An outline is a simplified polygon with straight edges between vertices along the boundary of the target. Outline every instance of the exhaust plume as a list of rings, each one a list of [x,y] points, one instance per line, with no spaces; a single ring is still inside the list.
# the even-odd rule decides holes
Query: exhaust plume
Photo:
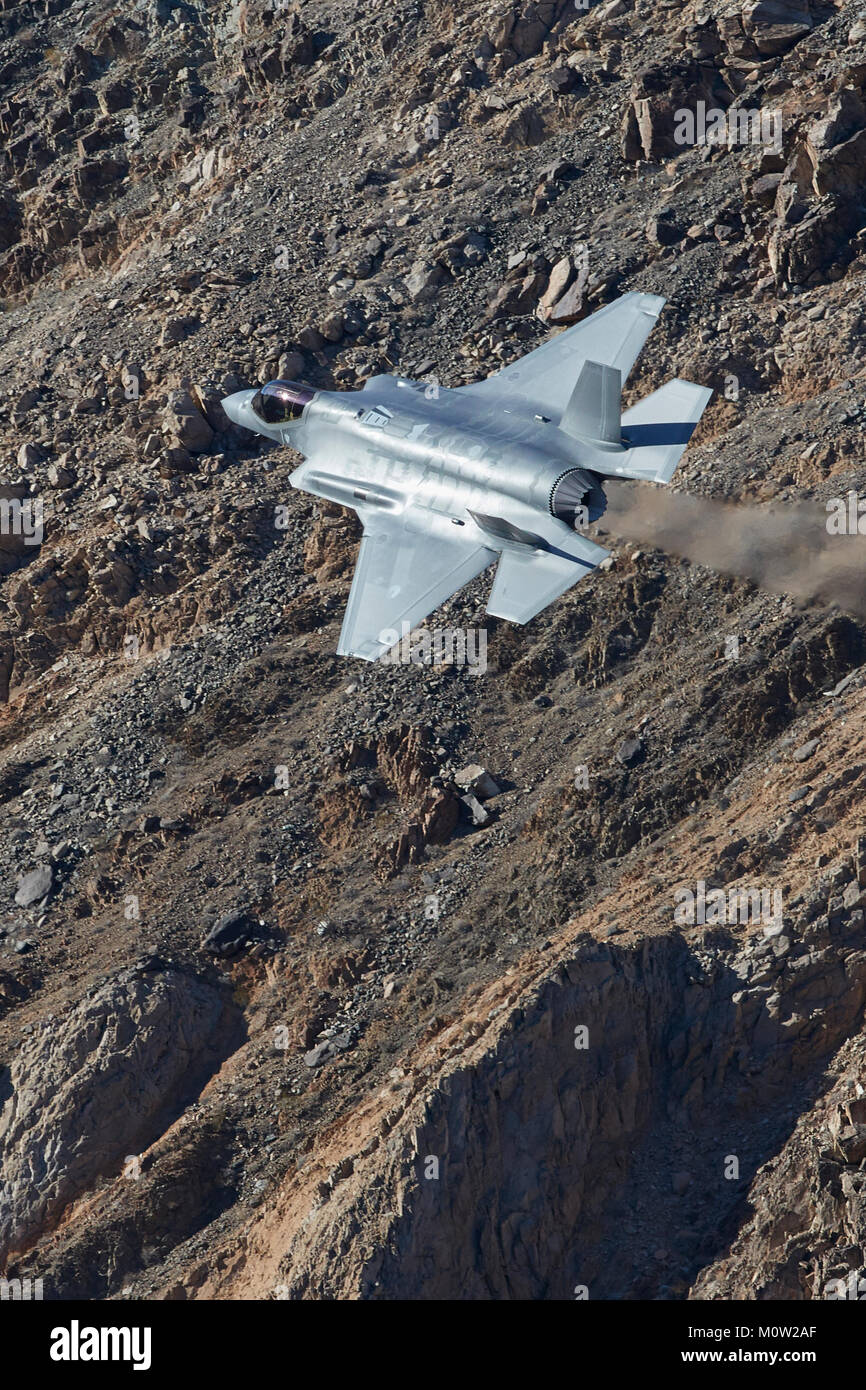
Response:
[[[839,606],[853,615],[866,619],[866,534],[830,534],[827,529],[828,514],[821,503],[770,507],[746,506],[658,488],[610,481],[605,525],[611,534],[624,540],[642,543],[730,575],[749,579],[770,591],[802,599],[819,599]]]

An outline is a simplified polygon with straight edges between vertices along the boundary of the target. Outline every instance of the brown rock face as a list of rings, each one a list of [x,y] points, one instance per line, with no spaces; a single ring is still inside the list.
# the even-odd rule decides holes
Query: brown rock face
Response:
[[[722,77],[714,68],[693,62],[676,64],[672,70],[667,66],[649,66],[642,70],[633,84],[622,130],[622,151],[625,158],[634,160],[641,151],[644,159],[656,160],[681,154],[687,146],[678,136],[680,124],[676,114],[683,111],[696,114],[698,101],[708,108],[725,110],[730,103],[731,94]]]
[[[0,1132],[0,1276],[44,1279],[46,1300],[257,1299],[812,1300],[859,1294],[866,1243],[866,925],[866,490],[863,338],[866,321],[866,30],[855,2],[649,4],[647,0],[475,0],[107,5],[107,0],[0,5]],[[345,394],[394,376],[396,421],[430,480],[429,440],[418,416],[579,324],[574,365],[614,350],[588,317],[631,291],[667,301],[625,387],[624,411],[676,377],[714,393],[670,488],[610,477],[606,509],[589,531],[610,557],[525,626],[488,615],[490,569],[452,597],[390,663],[335,655],[361,534],[360,517],[292,486],[300,455],[227,422],[222,397],[279,375]],[[557,431],[552,408],[476,394],[483,429],[526,440]],[[315,458],[324,471],[347,463],[336,434]],[[461,521],[458,492],[440,497],[448,527]],[[435,629],[456,638],[451,660],[430,640]]]
[[[177,441],[179,445],[193,453],[205,452],[213,440],[214,430],[202,413],[191,393],[187,391],[178,391],[173,394],[164,415],[164,427],[170,438]]]
[[[50,1022],[21,1049],[9,1071],[0,1123],[2,1141],[0,1259],[33,1240],[37,1232],[56,1223],[66,1206],[99,1176],[120,1173],[129,1156],[143,1150],[190,1101],[240,1038],[236,1017],[218,994],[200,982],[171,971],[164,975],[126,973],[76,1006],[61,1026],[52,1027]]]
[[[430,797],[422,807],[422,831],[425,843],[437,845],[447,843],[456,829],[460,813],[460,801],[453,789],[446,789],[437,795]]]
[[[631,948],[585,943],[563,958],[524,995],[513,985],[480,1001],[476,1017],[446,1030],[422,1056],[431,1071],[421,1092],[408,1082],[398,1089],[387,1116],[372,1109],[364,1117],[365,1130],[377,1136],[341,1168],[332,1150],[337,1175],[303,1221],[304,1202],[295,1203],[279,1265],[271,1276],[295,1297],[567,1299],[579,1284],[601,1299],[641,1295],[651,1282],[630,1252],[628,1230],[610,1231],[611,1211],[629,1212],[634,1201],[653,1202],[660,1233],[681,1226],[690,1186],[666,1135],[695,1133],[690,1162],[719,1217],[737,1203],[737,1188],[724,1180],[732,1147],[750,1175],[761,1160],[761,1144],[743,1143],[753,1115],[783,1132],[786,1095],[862,1017],[866,980],[861,914],[836,945],[819,922],[808,951],[794,956],[757,937],[726,959],[723,971],[707,977],[704,958],[669,936]],[[836,1125],[837,1165],[853,1169],[862,1143],[862,1101],[850,1108],[855,1069],[840,1090],[850,1101]],[[337,1262],[334,1255],[372,1199],[380,1236],[376,1249],[353,1246],[350,1260]],[[850,1236],[862,1231],[863,1213],[857,1205],[845,1224]],[[778,1219],[791,1227],[782,1177],[780,1173]],[[711,1269],[702,1275],[691,1297],[711,1296]],[[802,1296],[775,1284],[756,1296]],[[729,1273],[725,1297],[744,1297]],[[787,1248],[804,1250],[808,1223],[804,1214],[802,1238]],[[815,1270],[836,1267],[809,1252]],[[835,1225],[827,1212],[827,1254]],[[771,1258],[793,1266],[786,1249]],[[729,1133],[720,1117],[738,1116]],[[768,1228],[764,1239],[770,1250],[776,1243]]]
[[[777,56],[785,52],[810,31],[812,26],[811,11],[809,0],[752,0],[744,6],[742,13],[743,31],[752,40],[758,53],[763,56]]]

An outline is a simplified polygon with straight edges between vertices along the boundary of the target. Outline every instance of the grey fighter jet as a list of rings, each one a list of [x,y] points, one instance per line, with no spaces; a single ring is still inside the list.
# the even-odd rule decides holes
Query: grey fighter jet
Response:
[[[363,537],[337,652],[374,661],[450,597],[498,559],[487,613],[524,625],[601,562],[609,553],[575,529],[596,520],[605,510],[604,478],[613,477],[669,482],[712,392],[706,388],[677,378],[621,413],[621,390],[665,302],[659,295],[629,293],[481,382],[451,389],[390,375],[374,375],[358,392],[331,392],[280,380],[229,395],[222,403],[231,421],[300,451],[306,459],[291,475],[292,486],[355,510],[363,524]]]

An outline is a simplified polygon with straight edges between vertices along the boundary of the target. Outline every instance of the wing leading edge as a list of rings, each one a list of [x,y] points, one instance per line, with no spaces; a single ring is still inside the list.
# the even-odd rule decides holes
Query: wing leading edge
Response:
[[[405,519],[379,514],[359,513],[365,528],[337,650],[339,655],[350,655],[375,662],[401,639],[404,629],[409,632],[498,558],[499,563],[487,607],[488,614],[525,624],[597,566],[609,552],[557,523],[555,535],[538,537],[539,546],[515,544],[502,548],[478,544],[474,540],[407,526]],[[552,521],[545,529],[554,530]]]
[[[653,328],[665,302],[664,297],[630,291],[576,325],[553,337],[536,349],[483,381],[461,389],[474,394],[507,396],[517,394],[529,399],[558,423],[565,412],[584,363],[588,361],[618,370],[624,383]]]

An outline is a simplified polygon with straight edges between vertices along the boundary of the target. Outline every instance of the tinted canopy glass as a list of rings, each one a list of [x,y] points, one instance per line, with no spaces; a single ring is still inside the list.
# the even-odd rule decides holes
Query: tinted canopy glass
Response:
[[[313,389],[303,384],[284,380],[276,380],[266,384],[256,395],[252,402],[253,409],[268,424],[277,424],[288,423],[299,418],[304,408],[315,393]]]

